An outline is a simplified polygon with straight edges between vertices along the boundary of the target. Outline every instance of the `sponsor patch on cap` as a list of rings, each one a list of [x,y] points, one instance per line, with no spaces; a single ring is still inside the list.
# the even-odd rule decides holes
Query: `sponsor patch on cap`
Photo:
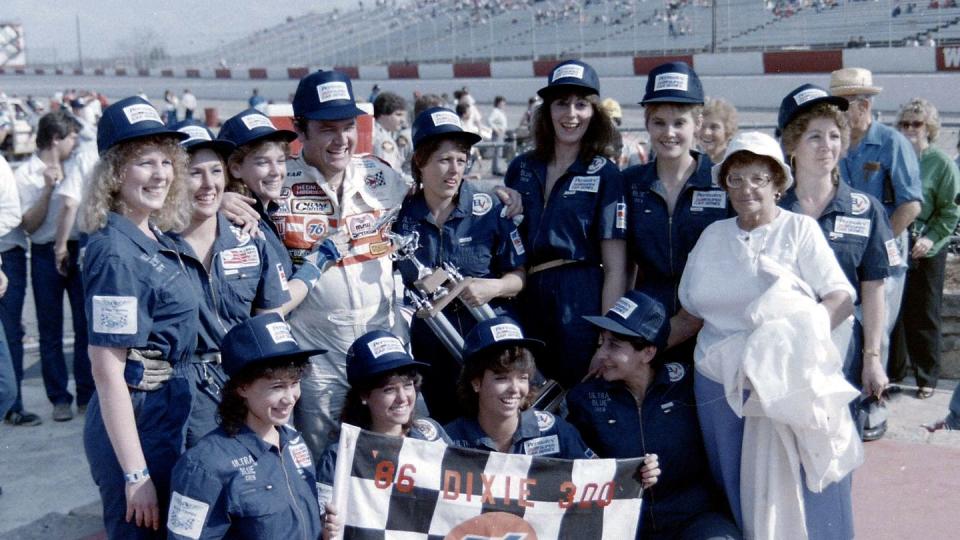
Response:
[[[258,114],[251,114],[240,118],[248,130],[265,127],[275,130],[276,129],[269,118],[264,115]]]
[[[334,81],[322,84],[317,86],[318,98],[321,103],[337,100],[350,100],[350,94],[345,82],[339,81]]]
[[[284,322],[274,322],[266,325],[266,328],[275,344],[278,344],[282,342],[296,342],[291,333],[288,325]]]
[[[559,79],[566,78],[570,78],[583,79],[584,71],[584,67],[576,64],[569,64],[567,65],[561,66],[555,69],[552,75],[551,82],[555,82]]]
[[[374,357],[377,358],[389,353],[397,353],[406,354],[406,351],[399,339],[392,337],[382,337],[369,342],[367,345]]]
[[[491,327],[491,333],[494,340],[498,342],[504,340],[523,339],[522,333],[519,327],[513,324],[506,323],[504,324],[495,325]]]
[[[798,106],[802,105],[807,102],[817,98],[828,97],[828,93],[821,89],[808,89],[798,93],[794,96],[794,100]]]
[[[185,133],[190,137],[186,140],[183,143],[194,141],[208,141],[212,140],[207,130],[199,126],[185,126],[177,130],[183,133]]]
[[[133,124],[146,121],[152,121],[160,123],[163,123],[157,111],[152,106],[144,104],[135,104],[125,107],[122,109],[129,123]]]
[[[609,309],[610,311],[615,313],[625,319],[629,318],[638,306],[637,304],[628,298],[622,297],[616,301],[615,305]]]
[[[667,90],[688,91],[689,76],[684,73],[678,73],[673,72],[660,74],[655,77],[654,88],[654,92],[657,92]]]
[[[431,113],[431,118],[434,126],[449,125],[454,125],[462,129],[462,125],[459,117],[455,113],[447,111],[439,111],[437,112]]]

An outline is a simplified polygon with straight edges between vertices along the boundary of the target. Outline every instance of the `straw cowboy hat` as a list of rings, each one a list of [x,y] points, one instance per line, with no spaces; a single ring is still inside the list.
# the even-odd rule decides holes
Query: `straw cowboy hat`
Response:
[[[830,82],[830,91],[832,95],[837,96],[868,95],[875,95],[881,92],[882,88],[873,85],[872,74],[869,70],[862,68],[844,68],[832,72]]]

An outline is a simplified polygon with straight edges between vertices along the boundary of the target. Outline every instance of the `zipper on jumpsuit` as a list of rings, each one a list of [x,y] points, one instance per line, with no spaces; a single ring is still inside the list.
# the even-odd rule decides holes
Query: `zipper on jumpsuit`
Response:
[[[284,448],[278,448],[281,465],[281,469],[283,473],[288,494],[290,495],[291,502],[299,521],[299,526],[303,540],[309,540],[306,533],[306,528],[304,516],[302,515],[301,510],[294,495],[290,482],[284,459]]]

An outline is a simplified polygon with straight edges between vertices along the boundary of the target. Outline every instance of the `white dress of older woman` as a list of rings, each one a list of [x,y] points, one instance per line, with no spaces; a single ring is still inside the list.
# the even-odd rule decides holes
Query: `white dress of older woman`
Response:
[[[737,333],[751,330],[756,326],[746,308],[770,288],[771,280],[760,273],[761,255],[794,274],[807,284],[816,296],[821,298],[833,292],[842,291],[854,299],[855,293],[814,219],[780,209],[772,221],[748,231],[741,229],[734,218],[717,221],[705,230],[689,256],[679,288],[680,302],[686,311],[704,322],[699,333],[694,357],[697,364],[703,361],[707,350],[713,345]],[[707,377],[697,369],[695,386],[702,431],[712,474],[724,490],[737,524],[746,531],[741,505],[741,458],[745,419],[737,416],[727,403],[726,393],[722,384]],[[808,538],[851,538],[853,533],[849,475],[845,480],[828,486],[819,493],[810,492],[804,485],[803,494]]]

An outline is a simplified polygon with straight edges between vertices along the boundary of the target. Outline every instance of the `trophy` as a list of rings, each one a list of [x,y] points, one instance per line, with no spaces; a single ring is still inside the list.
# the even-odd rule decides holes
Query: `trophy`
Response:
[[[415,253],[419,245],[419,232],[415,231],[404,236],[390,231],[387,236],[394,248],[391,259],[398,262],[406,262],[413,265],[416,271],[417,278],[411,286],[404,283],[407,295],[416,309],[415,315],[423,320],[452,356],[462,364],[464,339],[450,322],[442,310],[453,302],[458,302],[478,321],[492,319],[497,315],[488,304],[473,306],[462,300],[459,295],[470,283],[473,278],[463,276],[459,269],[447,262],[436,268],[429,268],[417,259]],[[564,394],[562,387],[554,381],[546,379],[537,371],[533,381],[540,391],[532,406],[540,410],[555,411],[561,404]]]

